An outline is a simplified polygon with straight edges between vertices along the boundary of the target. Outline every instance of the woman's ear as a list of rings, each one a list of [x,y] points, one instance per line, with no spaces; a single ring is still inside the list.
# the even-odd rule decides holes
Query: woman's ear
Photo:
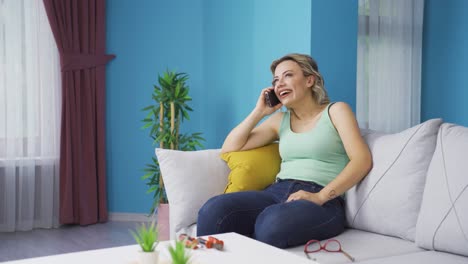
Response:
[[[307,87],[312,87],[315,83],[315,79],[316,79],[314,75],[311,75],[307,76]]]

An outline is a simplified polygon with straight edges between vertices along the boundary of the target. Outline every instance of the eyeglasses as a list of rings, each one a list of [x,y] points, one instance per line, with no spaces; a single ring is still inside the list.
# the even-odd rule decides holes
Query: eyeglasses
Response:
[[[332,239],[328,240],[322,245],[320,241],[318,240],[311,240],[307,242],[304,248],[304,253],[306,254],[307,258],[311,259],[315,261],[317,259],[312,259],[309,255],[309,253],[312,253],[317,252],[321,250],[324,250],[328,252],[340,252],[342,253],[353,262],[354,262],[355,259],[353,257],[343,250],[341,245],[339,241],[335,239]]]

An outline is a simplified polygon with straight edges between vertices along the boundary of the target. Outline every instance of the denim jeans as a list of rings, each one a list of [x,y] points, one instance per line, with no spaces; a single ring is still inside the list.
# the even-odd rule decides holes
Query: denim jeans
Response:
[[[224,194],[216,196],[208,200],[199,211],[197,223],[197,235],[201,236],[229,232],[234,232],[251,237],[262,242],[281,248],[285,248],[304,244],[311,239],[323,240],[337,235],[344,231],[345,224],[344,201],[341,196],[333,199],[320,206],[307,200],[286,201],[290,194],[302,190],[314,193],[319,192],[324,186],[309,182],[294,180],[279,180],[262,191],[248,191]]]

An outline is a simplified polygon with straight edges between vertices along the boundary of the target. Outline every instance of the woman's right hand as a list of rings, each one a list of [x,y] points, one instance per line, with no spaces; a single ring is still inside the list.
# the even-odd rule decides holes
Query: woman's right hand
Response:
[[[266,116],[271,114],[273,113],[282,107],[282,103],[281,102],[273,107],[271,107],[266,103],[265,94],[270,91],[274,90],[274,88],[272,87],[269,87],[262,89],[261,93],[257,101],[256,107],[256,111],[262,113],[262,116]]]
[[[258,123],[266,116],[271,114],[281,108],[282,104],[280,103],[273,107],[269,107],[265,101],[265,93],[274,89],[273,87],[269,87],[262,90],[258,99],[255,107],[249,115],[229,133],[224,142],[220,153],[225,153],[233,151],[246,150],[263,146],[278,139],[278,132],[276,127],[279,127],[280,115],[274,115],[270,118],[268,118],[263,122],[257,126]]]

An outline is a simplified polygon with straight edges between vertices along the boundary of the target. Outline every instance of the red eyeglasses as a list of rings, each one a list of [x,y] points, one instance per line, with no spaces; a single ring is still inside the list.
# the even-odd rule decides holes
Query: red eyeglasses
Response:
[[[311,259],[311,258],[308,253],[312,253],[317,252],[321,250],[324,250],[328,252],[340,252],[342,253],[353,262],[354,262],[355,259],[353,257],[343,250],[341,245],[339,241],[335,239],[331,239],[329,240],[328,240],[322,245],[320,241],[318,240],[311,240],[307,242],[304,248],[304,253],[306,254],[307,258]]]

